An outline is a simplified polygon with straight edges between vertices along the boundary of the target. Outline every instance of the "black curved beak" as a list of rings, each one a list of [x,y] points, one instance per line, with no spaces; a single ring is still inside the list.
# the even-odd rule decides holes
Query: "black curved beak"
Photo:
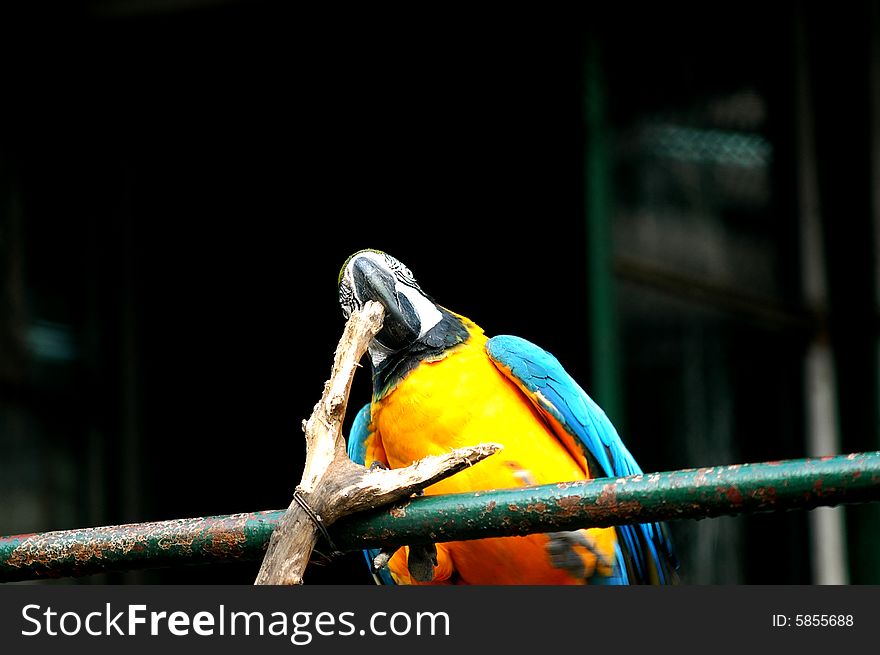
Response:
[[[385,309],[385,317],[383,327],[375,338],[380,344],[393,351],[397,351],[411,344],[419,337],[421,324],[418,314],[408,299],[396,291],[397,280],[391,272],[383,268],[367,257],[359,257],[352,262],[354,292],[361,304],[371,300],[381,303]]]

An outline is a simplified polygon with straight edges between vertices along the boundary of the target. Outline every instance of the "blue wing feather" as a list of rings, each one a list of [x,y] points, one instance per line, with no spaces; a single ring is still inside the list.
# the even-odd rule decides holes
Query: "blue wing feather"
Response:
[[[371,421],[371,413],[370,404],[368,403],[360,409],[354,418],[347,443],[347,452],[349,457],[352,461],[361,465],[365,465],[367,441],[370,436],[369,426]]]
[[[371,417],[370,404],[366,404],[357,414],[353,421],[347,444],[347,454],[352,461],[361,465],[365,465],[366,457],[367,442],[371,435],[369,428]],[[394,585],[395,583],[387,567],[373,573],[378,584]],[[370,570],[373,571],[373,559],[381,552],[377,549],[365,549],[363,552]]]
[[[598,465],[600,471],[590,471],[593,477],[623,477],[642,473],[641,469],[622,441],[613,425],[605,413],[570,376],[552,354],[522,338],[508,335],[490,338],[486,346],[488,355],[526,394],[541,409],[549,413],[579,444],[590,461]],[[650,582],[649,569],[653,568],[660,583],[671,583],[676,565],[671,544],[662,524],[618,525],[618,567],[619,583],[629,583],[626,562],[631,563],[631,572],[635,582]]]

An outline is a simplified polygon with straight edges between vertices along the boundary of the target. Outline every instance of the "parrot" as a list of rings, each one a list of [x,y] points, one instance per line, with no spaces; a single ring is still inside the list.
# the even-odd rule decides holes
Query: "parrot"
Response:
[[[523,338],[511,335],[488,337],[477,323],[440,305],[420,287],[410,269],[385,251],[363,248],[347,258],[338,276],[338,300],[346,319],[371,300],[384,307],[384,324],[367,346],[372,376],[372,398],[353,418],[346,446],[350,460],[370,468],[403,468],[427,456],[485,442],[501,443],[502,449],[490,457],[424,489],[426,495],[459,493],[609,477],[623,477],[643,473],[604,412],[549,352]],[[646,584],[676,584],[678,564],[667,528],[662,522],[406,546],[391,552],[369,549],[364,552],[377,583],[394,585],[443,584],[483,585]]]

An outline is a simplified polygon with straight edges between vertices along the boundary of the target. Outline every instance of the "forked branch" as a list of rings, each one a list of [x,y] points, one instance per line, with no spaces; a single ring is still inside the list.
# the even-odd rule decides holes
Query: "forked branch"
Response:
[[[342,428],[354,374],[371,340],[381,330],[384,310],[380,303],[368,302],[362,310],[352,312],[336,350],[331,376],[310,418],[303,423],[307,450],[304,471],[294,499],[272,535],[255,584],[299,584],[321,531],[343,516],[367,509],[371,509],[400,500],[486,458],[501,448],[499,444],[482,444],[423,459],[406,468],[370,470],[351,461],[347,455]]]

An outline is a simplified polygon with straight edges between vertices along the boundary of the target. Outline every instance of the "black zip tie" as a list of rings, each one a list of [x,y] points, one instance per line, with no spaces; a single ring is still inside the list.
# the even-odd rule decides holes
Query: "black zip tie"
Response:
[[[332,551],[329,556],[324,555],[328,560],[345,554],[337,548],[321,518],[316,512],[314,512],[302,495],[301,487],[297,487],[294,492],[293,498],[297,503],[305,512],[324,538],[330,547]]]

